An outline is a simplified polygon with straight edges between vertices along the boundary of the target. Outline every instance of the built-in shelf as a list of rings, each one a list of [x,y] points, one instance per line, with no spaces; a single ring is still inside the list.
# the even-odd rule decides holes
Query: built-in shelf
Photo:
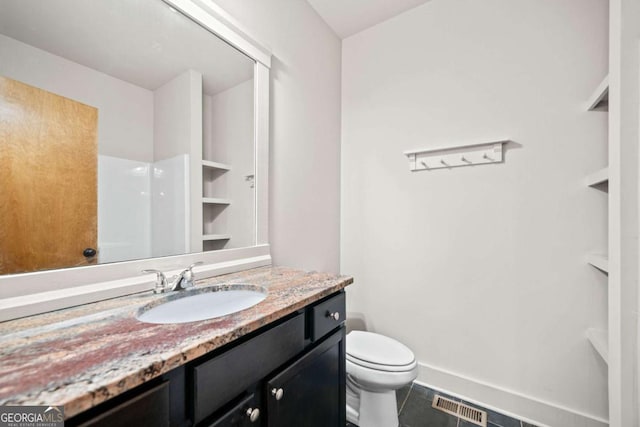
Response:
[[[499,163],[503,162],[503,145],[511,141],[507,138],[500,138],[491,140],[482,140],[449,146],[428,148],[416,150],[405,151],[404,155],[408,157],[410,170],[415,171],[427,170],[484,164]]]
[[[221,198],[217,198],[205,197],[201,200],[206,204],[231,205],[231,199]]]
[[[227,240],[231,239],[231,235],[227,234],[206,234],[208,235],[203,235],[202,240],[205,241]]]
[[[205,167],[213,169],[225,170],[226,171],[231,170],[231,166],[223,163],[215,162],[206,160],[202,160],[202,164],[204,168]]]
[[[598,110],[601,111],[608,111],[609,79],[607,75],[603,80],[598,86],[594,92],[589,98],[587,102],[587,110],[590,111]]]
[[[606,256],[602,255],[593,254],[589,254],[588,256],[587,254],[587,262],[591,265],[606,273],[608,273],[609,268],[608,259]]]
[[[223,185],[214,184],[214,182],[231,170],[231,165],[228,164],[202,159],[203,175],[203,186],[205,194],[210,196],[215,195],[222,191],[222,195],[226,192]],[[205,212],[203,212],[203,228],[207,230],[228,231],[217,222],[215,216],[211,217],[211,213],[225,208],[231,204],[232,200],[228,198],[214,197],[203,197],[202,201]],[[203,251],[223,249],[231,239],[231,235],[223,233],[218,234],[214,233],[202,235]]]
[[[604,168],[588,175],[585,179],[586,186],[596,186],[608,182],[609,176],[609,168]]]
[[[608,335],[606,331],[593,328],[589,328],[586,333],[587,338],[597,352],[602,358],[608,364]]]

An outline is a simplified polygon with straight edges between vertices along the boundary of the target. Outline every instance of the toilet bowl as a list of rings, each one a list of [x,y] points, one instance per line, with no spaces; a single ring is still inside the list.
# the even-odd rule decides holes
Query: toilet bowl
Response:
[[[376,333],[360,331],[352,331],[346,337],[347,404],[346,412],[348,421],[361,427],[398,427],[397,405],[395,394],[396,390],[412,382],[418,375],[418,364],[412,351],[404,345],[393,339]]]

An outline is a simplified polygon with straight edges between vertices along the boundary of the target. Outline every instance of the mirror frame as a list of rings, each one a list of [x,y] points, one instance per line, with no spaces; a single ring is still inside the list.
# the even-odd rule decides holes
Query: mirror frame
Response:
[[[243,248],[230,249],[96,265],[0,276],[0,321],[8,320],[145,291],[153,289],[155,282],[155,274],[142,275],[140,270],[153,268],[165,271],[167,275],[176,274],[185,267],[197,261],[203,261],[204,265],[193,268],[199,279],[272,264],[268,239],[268,197],[269,151],[269,96],[271,52],[259,44],[244,32],[236,21],[210,0],[161,0],[179,11],[250,58],[254,61],[254,147],[255,169],[255,246]]]

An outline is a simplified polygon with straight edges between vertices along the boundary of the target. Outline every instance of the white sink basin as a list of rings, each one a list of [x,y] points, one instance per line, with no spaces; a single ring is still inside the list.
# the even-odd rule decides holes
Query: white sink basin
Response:
[[[240,287],[232,287],[223,289],[214,288],[209,291],[193,294],[188,291],[180,291],[186,294],[177,293],[171,296],[175,298],[152,308],[144,309],[137,315],[137,319],[145,323],[164,324],[184,323],[211,319],[235,313],[256,305],[265,299],[268,294],[263,290],[259,290],[255,287],[244,289]]]

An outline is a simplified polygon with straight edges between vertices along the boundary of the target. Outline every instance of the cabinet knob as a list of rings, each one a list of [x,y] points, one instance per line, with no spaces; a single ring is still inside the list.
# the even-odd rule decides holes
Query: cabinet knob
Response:
[[[326,316],[336,321],[338,321],[340,318],[340,314],[339,312],[335,312],[331,313],[332,312],[327,312]]]
[[[249,418],[251,422],[256,422],[258,419],[260,414],[260,410],[257,408],[248,408],[246,412],[246,414]]]
[[[274,398],[278,401],[282,399],[284,392],[282,388],[277,388],[279,389],[274,388],[271,390],[271,394],[276,397]]]

